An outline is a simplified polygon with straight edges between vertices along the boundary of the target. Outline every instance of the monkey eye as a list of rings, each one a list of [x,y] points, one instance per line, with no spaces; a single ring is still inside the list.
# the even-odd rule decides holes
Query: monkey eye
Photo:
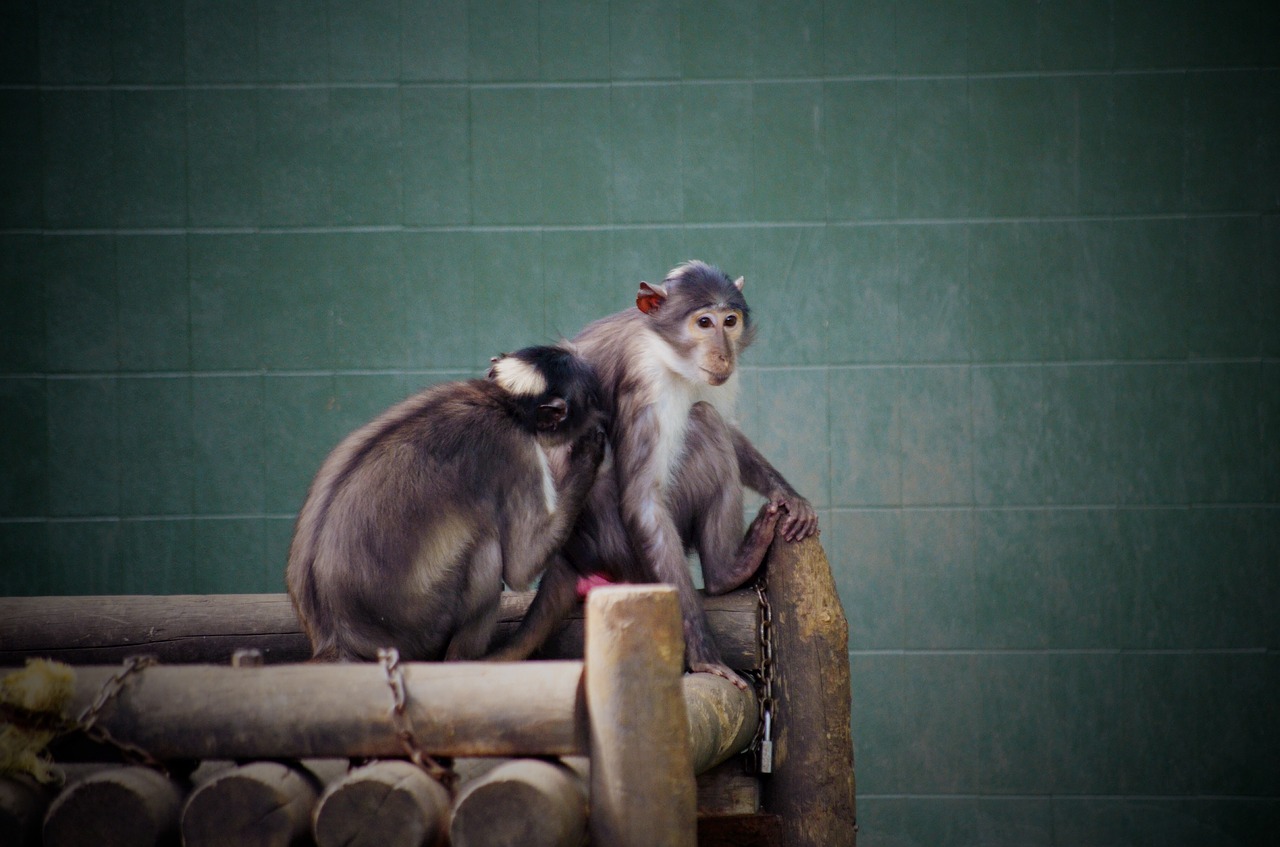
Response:
[[[698,318],[697,325],[701,328],[711,328],[714,324],[714,320],[709,316],[705,315]]]
[[[726,317],[724,322],[726,327],[732,327],[737,325],[738,320],[737,315],[731,314]]]

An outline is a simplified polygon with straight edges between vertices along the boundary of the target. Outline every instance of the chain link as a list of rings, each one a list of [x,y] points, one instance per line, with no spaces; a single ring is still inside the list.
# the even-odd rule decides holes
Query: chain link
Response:
[[[755,583],[759,607],[758,638],[761,655],[760,665],[756,681],[756,690],[759,703],[760,723],[752,748],[757,753],[757,771],[762,774],[772,773],[773,745],[773,722],[776,705],[773,689],[775,663],[774,658],[773,627],[772,611],[768,595],[767,571],[761,570]]]
[[[457,774],[424,751],[417,741],[407,709],[407,690],[397,648],[380,648],[377,653],[378,659],[385,673],[388,685],[392,693],[393,702],[390,714],[397,736],[409,760],[451,791],[455,788]]]
[[[166,766],[145,750],[137,745],[115,739],[98,721],[103,710],[123,689],[129,677],[160,663],[154,655],[135,655],[125,659],[121,668],[106,680],[92,703],[84,709],[76,719],[79,728],[91,740],[114,747],[128,760],[168,773]]]

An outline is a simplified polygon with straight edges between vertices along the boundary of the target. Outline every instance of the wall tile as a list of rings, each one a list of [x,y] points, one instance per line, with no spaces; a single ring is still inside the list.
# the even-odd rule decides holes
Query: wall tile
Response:
[[[114,370],[118,364],[118,297],[115,272],[114,238],[98,235],[47,236],[42,243],[44,267],[46,366],[56,372]]]
[[[331,76],[333,80],[363,82],[394,80],[399,77],[401,68],[399,0],[328,0],[327,7],[329,22],[328,38]]]
[[[543,169],[540,106],[542,101],[537,90],[524,88],[478,88],[471,91],[471,120],[472,206],[474,222],[482,224],[527,224],[536,221],[541,210],[541,180]]]
[[[1053,635],[1045,625],[1060,599],[1052,590],[1059,577],[1059,567],[1045,552],[1040,540],[1051,520],[1044,512],[1025,509],[978,510],[974,515],[974,545],[973,556],[977,594],[977,628],[980,647],[992,650],[1037,650],[1053,646]],[[994,666],[1009,655],[994,655],[987,660]],[[1012,782],[1004,790],[1012,790]]]
[[[338,396],[333,376],[270,376],[266,378],[263,404],[265,435],[264,446],[266,489],[265,510],[271,513],[296,514],[303,502],[309,486],[327,455],[347,433],[349,428],[341,425],[338,409],[345,399]]]
[[[1029,552],[1025,585],[1043,594],[1043,600],[1033,600],[1033,604],[1043,603],[1036,639],[1053,649],[1077,650],[1106,649],[1117,643],[1121,634],[1126,582],[1123,556],[1125,549],[1118,519],[1111,508],[1050,510],[1027,515],[1035,537]]]
[[[966,25],[962,16],[965,11],[964,5],[956,4],[941,5],[923,0],[906,0],[895,5],[896,18],[895,37],[897,72],[904,75],[959,73],[966,71]]]
[[[6,470],[0,477],[0,517],[34,517],[46,515],[48,508],[49,459],[48,402],[46,381],[39,379],[0,378],[0,405],[6,412],[0,419],[0,466]]]
[[[543,253],[540,234],[535,232],[494,232],[473,241],[474,255],[473,303],[479,312],[491,315],[476,331],[479,351],[486,362],[491,355],[548,340],[543,291],[544,274],[541,261]]]
[[[252,89],[192,89],[187,91],[188,187],[188,205],[189,223],[193,226],[257,226],[261,221],[262,184],[259,177],[258,144],[258,94]]]
[[[41,223],[44,187],[41,112],[41,95],[35,91],[0,90],[0,159],[8,165],[0,172],[0,226],[21,228],[35,226]]]
[[[901,103],[898,94],[900,86],[889,80],[828,82],[823,85],[821,109],[822,135],[818,142],[826,160],[823,177],[827,185],[825,196],[827,217],[832,220],[861,220],[890,218],[896,213],[897,172],[895,160],[898,156],[897,123]]]
[[[977,627],[977,587],[974,557],[974,517],[971,511],[954,509],[921,509],[902,511],[902,559],[899,566],[902,584],[903,645],[909,650],[949,650],[971,648],[978,644]],[[955,664],[968,666],[964,658],[948,656]],[[963,686],[947,686],[948,697]],[[957,786],[955,790],[973,790],[971,784]]]
[[[538,112],[540,123],[542,172],[538,216],[539,220],[551,224],[585,224],[610,220],[612,203],[612,161],[602,130],[610,121],[610,95],[607,87],[549,88],[539,92]]]
[[[256,312],[255,319],[260,328],[257,336],[261,347],[263,364],[269,368],[289,369],[294,368],[311,369],[332,367],[335,363],[335,336],[336,288],[354,282],[339,278],[335,254],[349,241],[320,233],[278,233],[258,237],[258,272],[249,292]]]
[[[134,235],[115,238],[115,271],[119,313],[119,359],[121,368],[127,370],[187,370],[190,366],[190,295],[186,238],[180,235]]]
[[[1116,470],[1122,463],[1116,439],[1116,384],[1113,372],[1108,368],[1084,366],[1048,366],[1043,371],[1044,428],[1043,433],[1043,494],[1045,503],[1078,505],[1115,503],[1118,489]]]
[[[1199,785],[1201,792],[1220,791],[1227,795],[1249,797],[1275,797],[1280,791],[1280,776],[1266,763],[1275,761],[1280,752],[1280,739],[1274,729],[1272,706],[1280,692],[1280,659],[1273,653],[1260,654],[1237,654],[1223,657],[1206,668],[1207,725],[1202,734],[1210,740]]]
[[[932,795],[974,793],[979,781],[979,733],[982,728],[982,704],[978,688],[971,684],[977,673],[977,657],[963,655],[909,655],[903,658],[904,691],[901,720],[904,728],[899,781],[891,790],[895,793]]]
[[[1044,741],[1056,731],[1056,716],[1045,656],[1032,654],[983,655],[973,657],[973,678],[980,705],[977,730],[978,778],[979,794],[1043,795],[1053,791],[1053,774],[1049,748]],[[987,800],[980,809],[980,829],[985,830],[983,843],[1016,844],[1051,844],[1039,834],[1040,809],[1018,808]],[[1008,836],[1010,826],[1023,830],[1017,839]],[[1032,821],[1020,819],[1028,813]]]
[[[1048,752],[1048,765],[1055,795],[1113,794],[1120,791],[1119,775],[1123,764],[1120,758],[1123,707],[1120,657],[1116,655],[1088,654],[1050,654],[1043,658],[1049,696],[1050,725],[1056,727],[1042,740]]]
[[[1188,53],[1187,15],[1186,10],[1187,0],[1180,0],[1170,6],[1162,16],[1151,16],[1150,7],[1137,0],[1115,0],[1112,9],[1112,22],[1115,46],[1115,67],[1121,69],[1143,69],[1177,67],[1183,64]]]
[[[1261,364],[1259,418],[1261,437],[1262,470],[1264,482],[1263,502],[1274,504],[1280,503],[1280,363],[1271,361]]]
[[[1186,200],[1189,210],[1234,212],[1280,209],[1280,198],[1273,187],[1280,177],[1280,158],[1268,142],[1280,127],[1280,108],[1275,102],[1280,91],[1280,71],[1226,71],[1189,74],[1187,80],[1187,147]]]
[[[1042,503],[1045,497],[1046,455],[1045,407],[1046,403],[1044,370],[1035,366],[975,367],[972,372],[974,453],[973,464],[975,502],[981,505],[1026,505]]]
[[[610,3],[610,33],[611,73],[613,79],[671,79],[680,77],[681,63],[680,42],[681,0],[640,0],[637,3]]]
[[[477,81],[511,81],[537,79],[540,64],[539,43],[540,38],[538,5],[516,0],[472,0],[469,5],[469,34],[470,40],[469,63],[471,79]]]
[[[828,333],[832,331],[830,309],[831,298],[830,273],[825,247],[826,233],[822,227],[755,228],[751,235],[751,269],[742,289],[752,310],[751,318],[757,329],[755,342],[745,357],[754,364],[820,364],[826,361]],[[735,275],[738,270],[726,269]]]
[[[292,88],[288,89],[258,89],[258,122],[257,171],[261,192],[262,223],[271,226],[290,226],[323,225],[332,222],[331,191],[333,173],[330,169],[334,154],[331,126],[330,89]]]
[[[38,235],[0,235],[0,344],[0,373],[35,373],[45,369],[46,353],[46,311],[42,240]]]
[[[1121,656],[1121,730],[1117,752],[1122,793],[1139,795],[1196,794],[1200,777],[1197,770],[1205,765],[1208,737],[1201,731],[1210,717],[1208,699],[1191,693],[1203,691],[1208,683],[1206,668],[1210,660],[1202,655],[1140,653]]]
[[[465,80],[468,76],[469,50],[469,17],[467,0],[402,0],[400,5],[401,57],[401,76],[404,81],[437,80]]]
[[[93,595],[110,594],[121,581],[123,569],[120,553],[120,522],[112,520],[57,521],[49,523],[49,561],[47,577],[43,580],[42,593],[57,595]]]
[[[823,73],[825,55],[824,44],[824,3],[819,0],[804,0],[789,4],[760,3],[758,7],[758,35],[755,41],[754,67],[756,75],[764,78],[817,76]]]
[[[325,246],[317,251],[326,256],[332,277],[331,301],[334,363],[343,368],[388,368],[409,366],[408,341],[414,323],[422,318],[417,309],[410,310],[409,302],[418,303],[410,295],[407,270],[403,251],[404,239],[397,233],[344,233],[324,236]]]
[[[114,224],[112,129],[111,94],[104,90],[47,90],[43,93],[41,118],[44,152],[43,210],[46,225],[57,227],[107,227]]]
[[[86,84],[111,82],[112,69],[111,28],[111,3],[106,0],[41,0],[39,11],[39,55],[40,81],[46,84]]]
[[[4,24],[0,26],[0,83],[34,83],[40,81],[40,47],[41,41],[39,0],[17,0],[6,5],[0,17]]]
[[[0,522],[0,595],[8,597],[43,595],[51,593],[52,572],[48,565],[50,559],[47,522],[43,520],[34,520],[29,522]]]
[[[1185,208],[1186,149],[1185,102],[1188,93],[1185,76],[1165,74],[1139,74],[1108,77],[1105,85],[1106,113],[1100,116],[1095,109],[1103,104],[1096,102],[1082,116],[1092,123],[1101,125],[1101,152],[1095,159],[1086,159],[1082,175],[1086,186],[1087,210],[1115,213],[1159,214],[1176,212]],[[1099,133],[1093,132],[1089,139],[1098,139]]]
[[[193,397],[194,449],[192,464],[194,513],[198,515],[260,515],[266,505],[264,377],[256,376],[194,376],[192,384]],[[200,526],[205,522],[197,522],[194,549],[200,550]],[[194,591],[209,590],[192,585]],[[217,580],[216,574],[208,579]]]
[[[828,342],[830,362],[837,363],[898,362],[901,349],[899,275],[896,227],[830,227],[827,232],[826,244],[831,270],[829,318],[838,329],[831,333]]]
[[[896,33],[896,4],[888,0],[874,0],[874,2],[853,4],[837,3],[824,3],[822,13],[823,64],[822,69],[828,75],[886,74],[895,71]]]
[[[190,519],[127,520],[120,524],[119,545],[122,572],[120,586],[111,591],[130,594],[180,594],[186,592],[196,578],[193,558],[196,554],[192,541],[192,525]]]
[[[198,554],[194,560],[195,592],[206,594],[231,593],[278,593],[284,589],[283,564],[267,563],[265,521],[261,518],[212,518],[192,521],[192,547]]]
[[[760,371],[755,374],[756,392],[744,392],[739,401],[739,415],[742,420],[755,422],[744,426],[744,430],[759,450],[790,484],[819,509],[831,503],[829,492],[828,413],[826,398],[826,374],[819,370],[778,368]],[[785,416],[769,414],[772,408],[787,409]]]
[[[118,226],[139,228],[181,226],[187,219],[186,101],[182,92],[167,90],[141,90],[137,91],[116,91],[112,93],[113,161],[112,191],[115,204],[115,222]]]
[[[259,79],[265,83],[301,82],[331,79],[328,31],[338,25],[332,21],[328,4],[320,4],[306,0],[272,0],[257,3],[256,28]]]
[[[856,753],[860,794],[896,794],[902,781],[902,751],[911,730],[903,720],[908,692],[903,655],[890,653],[855,654],[850,657],[851,687],[854,692],[851,727]],[[861,833],[876,832],[874,824],[869,822],[865,801],[859,797],[859,820]]]
[[[402,238],[406,289],[405,309],[410,318],[406,340],[408,344],[407,357],[409,365],[415,368],[478,367],[499,350],[486,353],[479,347],[479,330],[474,316],[477,312],[475,277],[475,237],[467,233],[435,232],[407,234]],[[496,304],[489,304],[491,308],[501,308]]]
[[[827,213],[827,185],[825,177],[823,115],[823,87],[818,83],[755,84],[752,95],[753,111],[751,128],[754,195],[751,200],[755,219],[791,221],[823,220]]]
[[[611,312],[635,307],[635,294],[640,281],[660,281],[669,269],[690,258],[686,244],[687,229],[668,227],[611,229],[609,233],[609,252],[612,264],[610,283],[613,293]]]
[[[193,502],[192,480],[193,422],[192,379],[186,376],[174,377],[120,379],[117,389],[117,405],[120,472],[120,514],[127,516],[185,515],[191,513]]]
[[[756,40],[759,33],[760,3],[756,0],[684,0],[681,5],[680,23],[681,71],[684,79],[745,78],[755,75]]]
[[[1264,290],[1280,290],[1280,286],[1267,283],[1268,268],[1276,267],[1266,255],[1265,229],[1260,220],[1231,218],[1190,220],[1186,223],[1189,328],[1188,351],[1195,358],[1243,358],[1257,355],[1262,351],[1262,322],[1272,320],[1262,304]]]
[[[975,361],[984,362],[998,361],[1015,362],[1038,359],[1054,328],[1049,326],[1046,310],[1046,299],[1036,282],[1042,271],[1045,231],[1041,226],[1025,223],[973,224],[968,233],[969,323]]]
[[[1184,386],[1189,439],[1186,461],[1189,499],[1193,502],[1214,502],[1253,503],[1261,501],[1264,489],[1259,432],[1260,367],[1255,363],[1232,364],[1204,364],[1190,366]]]
[[[833,563],[833,574],[849,625],[851,651],[900,651],[905,643],[904,620],[904,587],[902,568],[904,539],[901,515],[894,511],[877,509],[859,510],[836,509],[823,529],[823,542]],[[877,696],[870,696],[871,689],[858,689],[867,692],[868,704],[884,702]],[[885,746],[885,756],[896,756],[891,747]],[[885,790],[894,791],[891,783]]]
[[[969,323],[970,282],[967,258],[969,249],[969,229],[964,226],[905,225],[896,227],[899,281],[899,327],[902,358],[910,363],[969,362],[972,346]]]
[[[250,235],[191,235],[188,240],[191,300],[191,363],[196,370],[216,370],[258,368],[263,362],[265,319],[257,300],[259,280],[259,239]]]
[[[969,369],[951,367],[929,368],[906,368],[901,371],[899,386],[900,410],[902,503],[918,505],[969,505],[973,503],[973,412]]]
[[[542,234],[543,289],[546,305],[546,329],[548,338],[569,338],[577,334],[587,323],[615,312],[624,306],[631,287],[612,277],[609,247],[609,233],[600,229],[547,231]]]
[[[186,46],[186,78],[189,83],[253,82],[258,79],[258,55],[257,38],[258,2],[254,0],[185,0]]]
[[[403,168],[401,158],[401,107],[397,92],[392,88],[362,89],[334,89],[330,95],[331,142],[334,161],[325,170],[332,175],[330,190],[334,222],[339,225],[386,225],[398,223],[403,219],[401,195]]]
[[[544,80],[605,80],[610,78],[610,4],[595,3],[590,0],[548,0],[539,4],[539,50],[541,69],[540,77]]]
[[[972,154],[974,141],[970,136],[971,115],[968,86],[962,79],[905,79],[896,82],[896,122],[892,148],[896,190],[897,215],[910,219],[933,219],[967,215],[972,207],[974,190],[975,162]]]
[[[1052,801],[1048,798],[1022,797],[1008,799],[984,797],[975,802],[976,830],[978,834],[974,842],[995,847],[1048,847],[1055,844]]]
[[[1039,5],[1039,67],[1047,71],[1064,70],[1101,70],[1113,67],[1113,35],[1111,25],[1111,0],[1066,0],[1062,2]]]
[[[400,94],[400,145],[402,158],[404,223],[412,225],[460,224],[469,222],[471,215],[471,180],[469,100],[466,90],[440,87],[402,88]]]
[[[102,516],[117,515],[119,506],[120,453],[117,429],[117,382],[115,378],[79,378],[48,381],[48,433],[49,511],[52,516]]]
[[[856,368],[830,371],[831,485],[832,504],[838,506],[877,505],[899,505],[902,497],[900,371],[896,368]]]
[[[612,155],[613,216],[616,221],[642,223],[679,220],[682,212],[681,125],[681,88],[675,85],[646,85],[642,86],[613,86],[610,91],[610,124],[609,145]]]
[[[753,173],[751,129],[754,125],[753,108],[753,85],[738,83],[714,83],[710,84],[687,84],[682,87],[681,152],[684,221],[689,222],[749,221],[754,219],[751,182],[743,176]]]
[[[965,53],[966,68],[972,73],[992,73],[1025,72],[1033,70],[1039,65],[1040,4],[1028,4],[1012,0],[971,0],[966,10]]]
[[[162,0],[116,0],[111,3],[111,64],[114,81],[133,83],[182,83],[185,77],[185,23],[183,5]]]

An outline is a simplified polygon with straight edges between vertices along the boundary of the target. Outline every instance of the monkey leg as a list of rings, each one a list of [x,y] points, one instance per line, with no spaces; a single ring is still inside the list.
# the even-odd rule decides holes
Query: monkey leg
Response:
[[[540,648],[555,629],[564,620],[577,598],[577,583],[579,576],[560,555],[556,555],[543,576],[533,601],[516,631],[505,644],[485,656],[485,660],[502,661],[519,661],[527,658]]]
[[[747,529],[746,534],[727,566],[709,569],[704,566],[704,582],[707,593],[713,595],[724,594],[741,586],[758,571],[773,540],[782,512],[776,503],[765,502]]]

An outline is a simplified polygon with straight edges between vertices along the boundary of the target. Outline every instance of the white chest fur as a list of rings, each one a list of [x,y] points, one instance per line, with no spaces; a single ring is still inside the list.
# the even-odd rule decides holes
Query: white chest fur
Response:
[[[547,454],[544,448],[539,444],[536,448],[536,453],[542,477],[542,488],[546,507],[548,514],[554,514],[557,503],[557,496],[554,479],[551,470]]]

